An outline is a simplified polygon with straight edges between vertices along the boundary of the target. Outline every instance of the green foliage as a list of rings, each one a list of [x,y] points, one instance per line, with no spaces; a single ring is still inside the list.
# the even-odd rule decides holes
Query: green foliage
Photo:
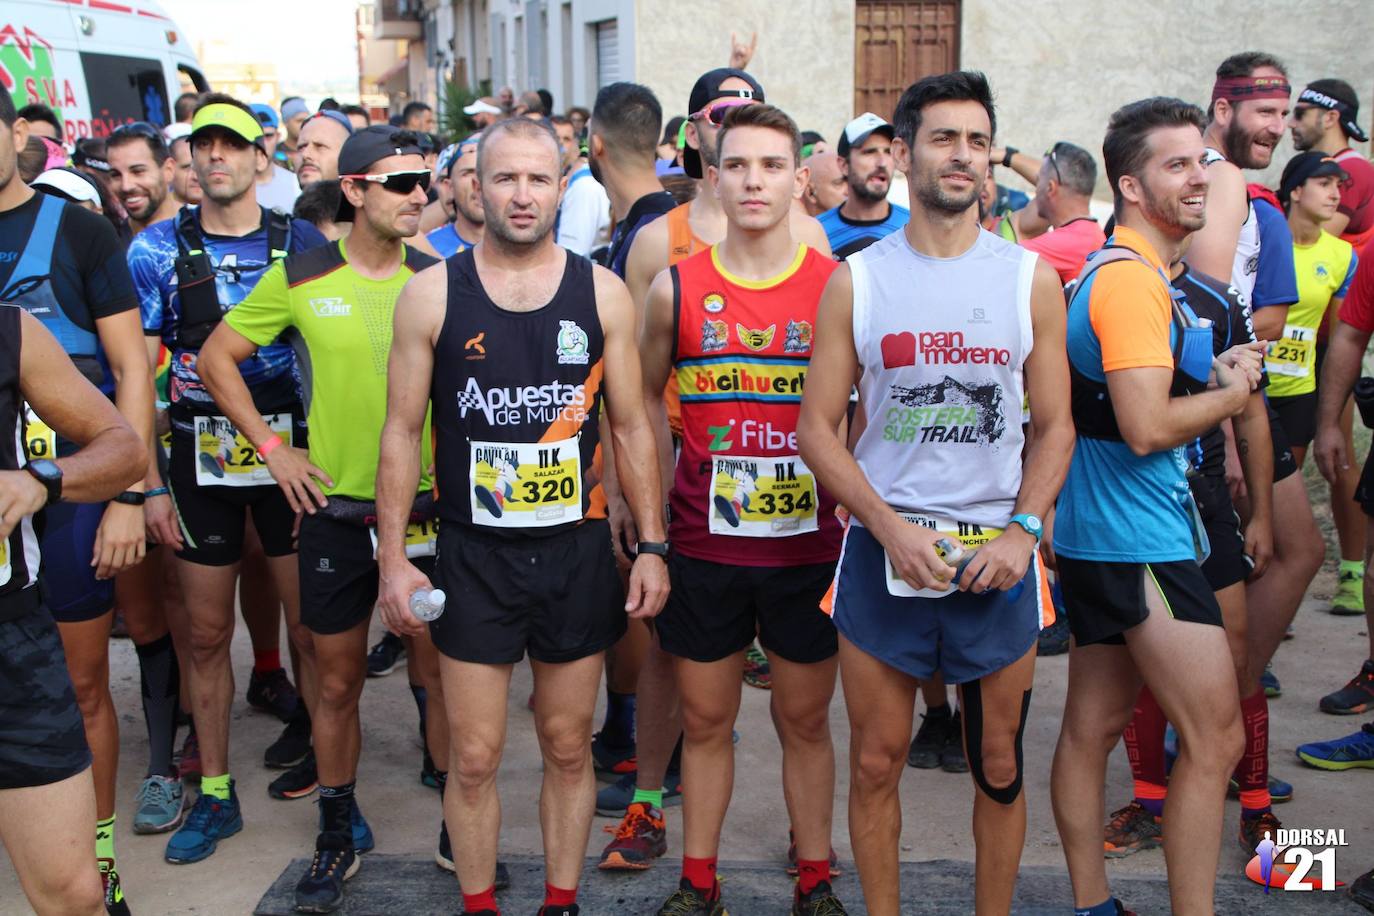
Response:
[[[475,123],[462,110],[478,99],[491,94],[491,80],[482,80],[475,90],[458,82],[451,82],[446,85],[440,113],[440,132],[451,141],[461,139],[476,130]]]

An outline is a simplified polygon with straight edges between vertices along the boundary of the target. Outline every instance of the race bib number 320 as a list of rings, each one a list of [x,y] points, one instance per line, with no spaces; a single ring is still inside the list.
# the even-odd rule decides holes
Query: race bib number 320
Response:
[[[554,442],[525,443],[471,442],[470,465],[471,516],[474,524],[507,528],[529,528],[546,527],[579,521],[582,517],[582,474],[578,441],[576,437]]]
[[[195,416],[194,421],[196,456],[196,479],[199,486],[224,486],[245,487],[271,485],[275,483],[266,465],[251,442],[239,432],[232,422],[225,417]],[[288,445],[292,444],[292,416],[288,413],[264,416],[263,421]]]
[[[814,476],[798,456],[759,457],[735,456],[715,456],[713,460],[707,507],[710,533],[750,537],[784,537],[818,531],[817,488]]]

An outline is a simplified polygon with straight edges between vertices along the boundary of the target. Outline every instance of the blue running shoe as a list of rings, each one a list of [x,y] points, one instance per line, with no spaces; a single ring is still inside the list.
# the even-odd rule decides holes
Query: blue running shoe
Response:
[[[1273,673],[1271,665],[1266,665],[1260,679],[1260,683],[1264,690],[1266,698],[1273,699],[1282,696],[1282,689],[1281,684],[1277,676]]]
[[[1365,723],[1359,732],[1330,741],[1304,744],[1297,749],[1297,756],[1307,765],[1321,769],[1337,771],[1360,767],[1374,769],[1374,723]]]
[[[375,838],[355,799],[350,811],[350,820],[354,851],[360,855],[375,849]],[[324,828],[322,807],[318,819],[318,828],[322,833]]]
[[[219,841],[242,831],[243,825],[235,784],[231,781],[229,800],[221,800],[206,794],[201,794],[182,825],[170,838],[165,853],[165,860],[173,864],[187,864],[201,861],[213,854]]]
[[[137,808],[133,825],[134,832],[138,834],[150,834],[170,831],[180,825],[185,811],[185,797],[181,779],[152,775],[145,779],[136,796]]]
[[[341,837],[336,834],[321,834],[316,843],[316,851],[311,863],[295,888],[295,908],[297,912],[310,913],[330,913],[339,908],[344,901],[344,882],[358,871],[361,861],[353,849],[339,848]]]

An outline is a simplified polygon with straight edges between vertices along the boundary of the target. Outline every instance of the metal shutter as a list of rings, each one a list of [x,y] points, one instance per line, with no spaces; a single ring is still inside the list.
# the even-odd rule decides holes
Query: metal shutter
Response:
[[[596,33],[597,67],[597,86],[600,88],[620,80],[620,71],[618,49],[618,29],[617,20],[612,19],[595,23]]]

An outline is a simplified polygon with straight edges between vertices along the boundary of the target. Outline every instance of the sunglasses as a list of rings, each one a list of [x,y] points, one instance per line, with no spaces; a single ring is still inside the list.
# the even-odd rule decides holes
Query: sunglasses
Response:
[[[399,194],[409,194],[418,186],[427,192],[430,186],[431,174],[429,170],[414,170],[385,173],[361,174],[346,174],[339,177],[378,184],[388,191]]]
[[[145,121],[135,121],[120,125],[110,132],[109,138],[114,138],[131,135],[148,138],[160,142],[164,142],[162,131]]]
[[[756,100],[752,98],[735,97],[718,99],[709,103],[702,109],[689,115],[689,119],[694,121],[707,120],[714,125],[719,126],[723,124],[726,115],[731,108],[756,104]]]
[[[1058,148],[1060,144],[1056,143],[1050,150],[1046,152],[1045,157],[1049,163],[1054,172],[1054,178],[1059,184],[1063,184],[1062,176],[1056,161]]]

